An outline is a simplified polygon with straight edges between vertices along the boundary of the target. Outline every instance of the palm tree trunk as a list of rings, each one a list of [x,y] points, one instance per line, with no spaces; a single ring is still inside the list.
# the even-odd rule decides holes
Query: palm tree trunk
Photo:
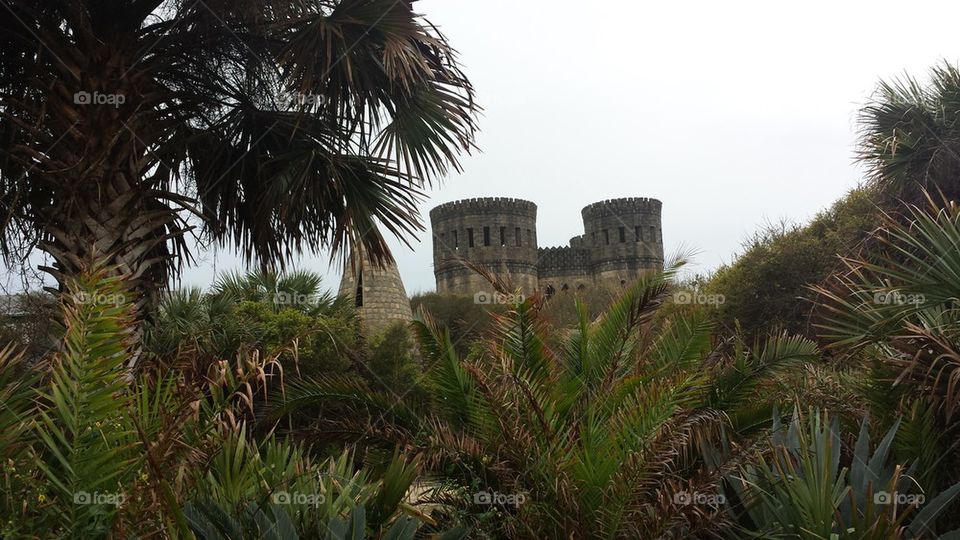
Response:
[[[70,279],[95,266],[104,266],[112,273],[125,279],[131,298],[104,298],[82,299],[88,301],[133,304],[141,321],[151,319],[159,302],[159,294],[167,284],[170,253],[168,245],[168,227],[177,217],[169,208],[148,196],[140,186],[139,178],[116,172],[102,176],[99,182],[89,178],[80,185],[91,187],[73,196],[62,194],[62,200],[46,213],[45,239],[39,247],[53,258],[55,264],[39,268],[54,277],[59,285],[57,293],[64,292]],[[139,355],[142,325],[135,330],[134,365]]]

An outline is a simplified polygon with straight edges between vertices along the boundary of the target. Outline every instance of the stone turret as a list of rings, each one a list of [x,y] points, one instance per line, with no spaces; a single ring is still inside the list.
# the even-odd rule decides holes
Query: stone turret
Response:
[[[585,233],[571,238],[567,247],[538,248],[536,223],[537,207],[533,202],[509,198],[480,198],[455,201],[438,206],[430,212],[433,235],[433,254],[437,291],[443,293],[473,294],[489,290],[490,284],[456,259],[465,259],[510,279],[513,285],[522,288],[525,293],[540,289],[548,294],[598,285],[619,286],[635,280],[645,271],[662,269],[664,260],[661,220],[662,203],[656,199],[638,197],[604,200],[584,207],[581,211]]]
[[[437,291],[441,293],[457,293],[473,295],[491,289],[490,284],[472,270],[465,267],[457,259],[466,259],[482,265],[508,279],[512,285],[530,294],[538,287],[537,268],[536,205],[529,201],[510,198],[479,198],[452,202],[438,206],[430,212],[433,234],[433,254]]]
[[[619,285],[637,279],[642,271],[654,268],[662,268],[664,260],[661,221],[662,204],[659,200],[646,198],[622,198],[598,202],[585,207],[582,211],[585,233],[584,238],[589,250],[595,279],[608,285]]]
[[[388,264],[382,268],[373,263],[365,253],[361,258],[353,251],[345,268],[338,294],[353,299],[365,333],[372,335],[384,329],[394,322],[410,322],[413,318],[409,300],[406,294],[398,269],[395,264]]]

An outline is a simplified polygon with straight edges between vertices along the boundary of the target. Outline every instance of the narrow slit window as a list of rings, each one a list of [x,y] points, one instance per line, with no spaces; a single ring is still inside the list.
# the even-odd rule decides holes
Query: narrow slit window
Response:
[[[656,229],[654,226],[650,226],[649,231],[649,240],[652,244],[656,242]]]
[[[506,234],[506,227],[500,227],[499,231],[500,241],[500,246],[503,247],[507,245]]]
[[[610,244],[609,231],[610,230],[604,229],[603,232],[604,242],[605,246]]]
[[[521,232],[521,228],[517,227],[516,229],[515,227],[515,243],[517,247],[520,247],[522,244]]]
[[[471,248],[475,247],[474,246],[474,233],[473,228],[469,228],[467,229],[468,239],[468,246]]]
[[[458,249],[459,247],[458,232],[457,230],[454,230],[450,232],[453,240],[454,249]]]
[[[484,246],[489,246],[491,242],[490,235],[490,227],[486,225],[483,229],[483,236]]]
[[[635,241],[640,243],[643,239],[642,233],[642,229],[640,226],[636,226],[635,229]]]
[[[358,272],[357,284],[355,292],[355,307],[359,308],[363,307],[363,275],[362,271]]]
[[[619,227],[619,242],[621,243],[625,243],[626,241],[626,236],[625,227]]]

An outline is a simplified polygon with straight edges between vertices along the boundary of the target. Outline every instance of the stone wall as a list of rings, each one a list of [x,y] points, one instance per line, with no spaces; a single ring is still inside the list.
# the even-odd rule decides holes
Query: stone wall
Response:
[[[382,268],[375,265],[367,256],[357,257],[355,253],[350,256],[350,261],[344,271],[338,294],[352,298],[356,307],[365,333],[372,335],[381,331],[394,322],[410,322],[413,318],[409,300],[397,267],[391,263]]]

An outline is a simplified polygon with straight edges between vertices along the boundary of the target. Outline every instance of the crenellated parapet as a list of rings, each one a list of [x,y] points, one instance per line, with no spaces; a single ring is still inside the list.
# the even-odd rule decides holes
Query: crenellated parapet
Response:
[[[471,270],[464,267],[460,260],[465,259],[509,278],[525,290],[572,286],[582,287],[587,282],[624,283],[634,280],[644,271],[662,268],[664,258],[661,222],[662,203],[658,199],[638,197],[603,200],[584,207],[581,212],[585,233],[570,238],[569,246],[538,248],[536,223],[537,207],[533,202],[515,198],[495,197],[466,199],[442,204],[431,210],[430,214],[434,244],[434,268],[438,292],[472,293],[484,285]]]
[[[583,208],[581,213],[584,220],[594,219],[614,215],[634,214],[635,213],[660,215],[662,208],[662,202],[654,198],[636,197],[626,198],[610,199],[593,203]]]
[[[574,274],[590,274],[593,270],[589,250],[567,246],[560,247],[540,248],[538,252],[539,259],[538,274],[540,278],[551,276]]]
[[[537,206],[533,202],[517,198],[499,197],[492,197],[488,198],[474,198],[455,201],[439,205],[430,211],[431,222],[449,219],[455,219],[461,216],[478,214],[482,215],[499,216],[510,214],[536,219]]]

